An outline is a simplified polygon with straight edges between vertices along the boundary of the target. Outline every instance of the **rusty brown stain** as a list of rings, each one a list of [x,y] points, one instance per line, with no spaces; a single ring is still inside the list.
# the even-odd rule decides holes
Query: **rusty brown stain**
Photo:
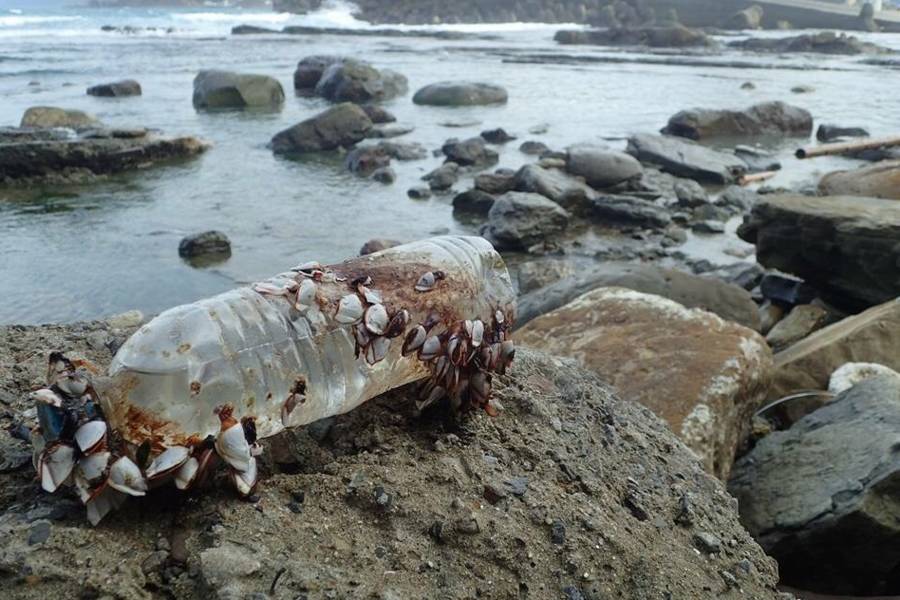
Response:
[[[290,391],[292,396],[296,395],[299,399],[300,404],[305,403],[306,399],[306,393],[307,383],[305,377],[301,375],[298,375],[295,380]]]
[[[136,445],[148,440],[155,451],[161,451],[172,445],[184,445],[187,436],[183,433],[175,423],[155,416],[131,404],[125,414],[125,430],[121,435]]]
[[[199,394],[201,390],[201,383],[198,381],[194,381],[190,383],[191,396],[195,396]]]
[[[182,354],[186,353],[191,350],[191,344],[186,342],[179,345],[177,349],[177,353]]]

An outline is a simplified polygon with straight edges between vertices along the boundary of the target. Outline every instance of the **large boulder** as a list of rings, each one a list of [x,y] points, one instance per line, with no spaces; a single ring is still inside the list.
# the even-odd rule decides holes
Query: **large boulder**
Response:
[[[29,447],[0,427],[4,467],[1,471],[0,559],[8,575],[4,598],[70,598],[84,592],[90,597],[141,598],[172,593],[185,600],[239,598],[465,598],[477,595],[504,598],[530,597],[641,600],[671,596],[678,599],[746,598],[778,600],[776,566],[738,523],[736,507],[720,483],[702,472],[694,456],[645,408],[619,399],[598,377],[571,362],[521,349],[507,375],[493,379],[505,409],[495,418],[482,412],[466,415],[460,428],[447,432],[433,416],[420,417],[415,410],[415,390],[407,385],[335,418],[263,440],[265,472],[253,502],[241,501],[212,478],[205,490],[182,500],[172,488],[152,490],[145,499],[131,499],[98,527],[90,526],[76,500],[64,494],[47,495],[33,479]],[[64,326],[0,327],[0,390],[7,422],[19,422],[30,407],[26,393],[46,377],[46,351],[60,347],[105,369],[112,358],[108,348],[133,331],[103,321]],[[697,550],[698,540],[722,540],[715,554]],[[16,452],[19,467],[9,468],[7,448]],[[727,581],[741,588],[727,592]]]
[[[765,266],[797,275],[829,295],[834,303],[849,306],[870,306],[900,296],[900,202],[884,199],[844,196],[813,197],[797,195],[765,195],[757,202],[738,232],[743,239],[756,245],[758,262]]]
[[[643,163],[651,163],[670,174],[709,183],[724,184],[733,182],[746,172],[746,164],[734,155],[702,146],[694,142],[676,137],[647,134],[638,134],[629,139],[626,151]]]
[[[299,153],[323,151],[350,147],[364,139],[373,125],[366,113],[357,104],[343,103],[330,108],[315,116],[278,133],[271,140],[270,147],[277,153]]]
[[[101,84],[89,87],[86,92],[89,95],[101,97],[119,97],[138,96],[142,95],[142,89],[140,84],[136,80],[130,79]]]
[[[729,46],[751,51],[760,52],[791,53],[817,53],[843,55],[876,54],[888,54],[894,52],[891,49],[868,42],[863,42],[857,37],[829,31],[819,33],[777,38],[752,38],[730,42]]]
[[[802,390],[827,390],[830,375],[843,364],[852,362],[875,363],[900,371],[900,299],[893,300],[837,322],[819,330],[775,355],[775,374],[769,396],[774,400]]]
[[[302,58],[295,69],[293,80],[295,90],[303,92],[312,93],[321,79],[323,74],[327,68],[334,64],[339,63],[345,60],[343,57],[331,55],[315,55]]]
[[[738,499],[742,522],[779,564],[783,583],[811,591],[858,596],[897,594],[900,590],[896,575],[900,566],[900,494],[900,463],[897,459],[898,437],[900,430],[900,377],[883,376],[862,380],[830,403],[797,422],[787,431],[776,431],[763,439],[734,466],[728,490]]]
[[[387,100],[406,93],[408,89],[407,78],[399,73],[386,69],[380,70],[363,61],[351,59],[345,59],[334,63],[325,68],[315,87],[315,94],[334,102],[342,102],[346,101],[360,103]]]
[[[199,109],[230,109],[239,108],[280,109],[284,102],[285,96],[282,86],[276,79],[265,75],[247,74],[216,70],[203,70],[194,78],[193,105]]]
[[[453,162],[461,166],[485,167],[495,164],[499,158],[497,152],[486,146],[484,139],[479,136],[464,140],[452,139],[446,141],[442,147],[442,151],[448,162]]]
[[[624,153],[594,146],[586,145],[578,145],[569,148],[566,155],[566,170],[573,175],[583,177],[588,185],[595,188],[604,188],[613,186],[629,180],[639,179],[643,172],[641,164],[633,157]]]
[[[590,267],[580,266],[553,284],[543,287],[521,297],[518,304],[517,322],[520,326],[541,315],[549,312],[594,289],[602,287],[620,287],[664,297],[690,308],[698,308],[715,313],[724,319],[758,330],[760,325],[758,310],[749,292],[737,286],[717,279],[702,277],[674,269],[662,268],[654,265],[610,262]]]
[[[763,339],[755,332],[698,309],[689,309],[668,299],[623,288],[600,288],[577,297],[567,304],[528,323],[514,334],[519,342],[553,354],[575,358],[618,389],[625,399],[641,403],[665,420],[676,434],[697,454],[706,470],[720,478],[727,478],[736,452],[748,437],[753,414],[766,397],[772,370],[771,352]]]
[[[655,229],[661,229],[666,227],[673,221],[668,210],[645,199],[625,195],[607,194],[596,194],[588,199],[588,204],[582,212],[591,220],[596,223],[608,226],[634,226]]]
[[[498,198],[489,211],[485,234],[499,249],[526,250],[531,246],[558,237],[566,228],[569,221],[569,214],[558,204],[538,194],[521,192],[508,192]]]
[[[715,46],[715,41],[700,30],[687,28],[681,25],[654,27],[625,27],[591,30],[563,30],[556,33],[554,39],[561,44],[617,46],[642,46],[666,48],[707,47]]]
[[[820,181],[818,187],[819,193],[826,195],[837,195],[864,196],[900,200],[900,161],[885,161],[853,170],[844,170],[827,173]]]
[[[581,180],[557,169],[545,168],[535,164],[528,164],[519,169],[515,174],[513,180],[513,187],[515,191],[537,193],[550,199],[567,209],[579,212],[584,210],[590,198],[594,197],[597,193]]]
[[[20,126],[24,128],[66,128],[79,130],[103,126],[96,118],[82,111],[52,107],[39,106],[27,109],[21,120]]]
[[[728,137],[742,136],[773,135],[809,136],[812,131],[813,119],[810,111],[778,101],[757,104],[743,110],[731,110],[695,108],[679,112],[671,117],[661,133],[697,140],[723,136]]]
[[[492,84],[469,82],[440,82],[425,86],[417,91],[413,97],[413,103],[421,105],[444,106],[460,106],[498,104],[506,103],[508,98],[507,91],[502,87]]]

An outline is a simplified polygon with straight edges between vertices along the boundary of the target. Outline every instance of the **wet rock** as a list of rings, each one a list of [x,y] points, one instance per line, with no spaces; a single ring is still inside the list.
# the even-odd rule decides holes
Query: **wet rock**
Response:
[[[882,376],[864,380],[838,396],[829,404],[798,421],[788,431],[776,431],[759,441],[755,447],[735,465],[728,490],[738,499],[742,521],[768,552],[779,560],[782,583],[813,591],[857,595],[897,594],[898,588],[893,575],[900,564],[900,548],[896,543],[900,528],[895,516],[900,510],[896,488],[900,473],[896,457],[897,432],[900,428],[900,379]]]
[[[454,162],[447,162],[422,177],[422,179],[428,182],[431,190],[438,191],[449,190],[459,180],[459,165]]]
[[[245,24],[242,24],[237,26],[232,27],[231,32],[232,35],[245,35],[268,34],[280,33],[278,30]]]
[[[886,161],[852,170],[842,170],[829,173],[822,177],[818,186],[819,193],[823,195],[841,195],[886,198],[900,201],[900,161]]]
[[[334,102],[352,102],[361,103],[387,100],[405,94],[408,89],[408,84],[405,76],[387,69],[380,70],[365,62],[353,59],[344,59],[326,66],[314,89],[315,94]]]
[[[203,70],[194,78],[193,106],[198,109],[239,109],[244,108],[267,109],[280,109],[284,103],[285,97],[281,84],[275,79],[266,75],[246,74],[216,70]]]
[[[386,139],[398,137],[405,135],[414,131],[416,129],[412,126],[400,125],[389,125],[385,126],[375,126],[367,132],[367,137],[374,139]]]
[[[752,190],[735,185],[730,185],[714,201],[715,205],[723,207],[727,209],[733,209],[737,212],[744,213],[749,212],[757,202],[760,195]]]
[[[476,137],[461,141],[454,139],[447,140],[442,147],[442,151],[449,162],[453,162],[461,166],[472,166],[483,167],[495,164],[498,160],[498,154],[493,150],[486,146],[482,137]]]
[[[900,300],[893,300],[856,315],[848,317],[815,332],[775,355],[776,369],[769,397],[774,400],[802,390],[824,390],[828,388],[829,379],[834,371],[844,364],[850,362],[876,363],[900,371],[900,313]]]
[[[565,544],[566,540],[566,528],[564,523],[559,519],[554,519],[550,528],[550,540],[552,544],[559,545]]]
[[[688,28],[680,25],[658,27],[626,27],[592,30],[563,30],[556,33],[554,38],[559,44],[570,45],[635,46],[645,46],[657,48],[671,48],[708,47],[715,46],[715,42],[702,31]]]
[[[764,102],[740,111],[698,108],[682,111],[671,117],[661,133],[697,140],[719,137],[774,135],[808,136],[812,132],[813,121],[811,113],[804,109],[781,102]]]
[[[413,103],[421,105],[444,106],[457,106],[484,105],[506,103],[508,98],[507,92],[504,88],[492,84],[469,82],[441,82],[428,85],[418,90],[413,97]]]
[[[893,200],[844,196],[813,197],[794,195],[766,195],[759,200],[737,233],[745,240],[756,245],[758,262],[765,266],[797,275],[815,287],[830,295],[836,305],[869,306],[900,296],[900,279],[897,267],[900,262],[900,203]]]
[[[366,114],[372,122],[374,124],[383,124],[396,122],[396,117],[390,112],[381,106],[372,104],[365,104],[360,107]]]
[[[537,193],[559,204],[565,208],[577,212],[590,211],[590,202],[597,194],[592,188],[579,179],[557,169],[544,168],[533,164],[524,166],[515,173],[513,184],[513,189],[522,192]]]
[[[701,185],[694,181],[688,180],[675,183],[674,189],[679,206],[689,208],[693,208],[705,205],[709,203],[709,198],[707,192]]]
[[[299,61],[293,76],[294,88],[299,91],[309,93],[313,93],[323,74],[328,67],[344,60],[342,57],[331,55],[316,55],[306,57]]]
[[[693,539],[694,545],[703,553],[710,554],[721,552],[722,546],[721,540],[716,536],[708,532],[699,532],[694,534]]]
[[[485,231],[486,236],[499,248],[515,250],[526,250],[531,246],[544,241],[551,241],[565,230],[569,221],[569,214],[556,203],[538,194],[521,192],[508,192],[496,200],[488,214],[488,221]]]
[[[585,211],[589,219],[596,223],[615,226],[637,226],[654,229],[666,228],[671,222],[671,217],[665,209],[649,201],[629,196],[608,194],[598,194],[588,199],[588,206]]]
[[[377,169],[372,173],[372,179],[384,184],[390,184],[395,181],[397,176],[395,171],[390,166]]]
[[[407,190],[407,194],[410,198],[418,200],[424,200],[430,198],[432,194],[430,188],[426,186],[417,186]]]
[[[760,29],[764,12],[763,8],[757,4],[738,11],[722,24],[723,29],[732,30],[751,30]]]
[[[795,94],[802,94],[811,93],[815,91],[814,87],[807,85],[799,85],[791,88],[791,92]]]
[[[866,129],[858,127],[845,127],[828,124],[820,124],[816,132],[816,137],[818,141],[825,142],[830,142],[838,140],[842,138],[867,137],[870,135]]]
[[[526,262],[520,265],[516,271],[519,294],[526,294],[545,287],[572,275],[576,272],[577,265],[574,261],[559,259],[542,259]]]
[[[44,520],[33,522],[29,531],[27,542],[29,546],[42,544],[49,539],[51,532],[51,522]]]
[[[495,129],[482,131],[480,135],[487,142],[493,144],[503,144],[518,139],[514,136],[509,134],[502,128],[497,128]]]
[[[743,90],[751,90],[756,89],[756,85],[752,82],[747,81],[749,82],[745,82],[739,87]]]
[[[705,147],[688,140],[675,137],[645,134],[638,134],[629,139],[627,152],[643,163],[650,163],[658,166],[662,170],[677,176],[686,177],[701,182],[724,184],[733,182],[747,170],[745,164],[735,156]]]
[[[483,173],[476,176],[474,180],[475,189],[491,194],[497,195],[512,191],[515,187],[515,172],[510,172],[506,170],[499,170],[494,173]]]
[[[461,193],[455,196],[453,200],[453,211],[455,215],[461,214],[471,216],[487,216],[491,208],[496,201],[496,198],[490,194],[477,189],[473,189]]]
[[[698,456],[707,471],[721,478],[727,478],[736,452],[748,437],[752,415],[764,399],[772,376],[772,355],[764,340],[752,330],[724,321],[714,314],[697,309],[689,309],[668,299],[621,288],[600,288],[577,297],[562,307],[529,322],[515,333],[519,342],[551,353],[574,358],[620,390],[624,398],[644,404],[669,424],[672,429]]]
[[[853,36],[849,36],[843,33],[837,34],[830,31],[820,33],[778,38],[753,38],[731,42],[729,46],[755,52],[796,53],[816,53],[846,55],[854,55],[865,54],[874,55],[892,53],[890,49],[868,42],[864,42]]]
[[[718,220],[705,220],[696,222],[691,225],[691,229],[696,233],[711,234],[721,234],[725,232],[725,227],[724,223]]]
[[[566,304],[586,292],[603,287],[619,287],[668,298],[689,308],[699,308],[715,313],[725,320],[732,321],[753,329],[759,329],[759,317],[756,305],[749,292],[739,287],[713,278],[702,277],[674,269],[667,269],[651,265],[609,262],[591,267],[578,267],[572,274],[553,284],[522,296],[518,303],[517,325],[521,326],[533,319]]]
[[[519,146],[519,150],[523,153],[529,155],[541,155],[550,152],[550,148],[541,142],[529,140],[524,142]]]
[[[67,128],[79,130],[102,126],[96,118],[82,111],[40,106],[27,109],[22,118],[20,125],[23,128]]]
[[[367,177],[373,174],[376,170],[387,167],[390,164],[391,158],[387,153],[377,146],[359,146],[350,151],[345,158],[344,163],[346,167],[350,172],[363,177]]]
[[[99,84],[88,88],[86,92],[89,95],[103,97],[117,97],[140,96],[142,93],[141,85],[135,80],[129,79],[114,82]]]
[[[639,179],[643,172],[641,165],[634,157],[624,153],[587,145],[578,145],[568,149],[566,157],[566,170],[573,175],[583,177],[588,185],[595,188],[604,188],[613,186],[629,180]]]
[[[351,103],[343,103],[330,108],[275,135],[271,140],[270,147],[277,153],[301,153],[332,150],[342,147],[350,147],[365,138],[366,134],[372,127],[372,122],[359,106]]]
[[[184,238],[180,241],[178,251],[180,256],[187,259],[213,255],[221,255],[230,256],[231,252],[231,245],[230,241],[226,235],[220,231],[211,230],[204,232],[190,235]]]
[[[789,314],[772,327],[765,337],[775,352],[782,350],[806,337],[826,324],[829,319],[829,313],[820,306],[809,304],[795,306]]]

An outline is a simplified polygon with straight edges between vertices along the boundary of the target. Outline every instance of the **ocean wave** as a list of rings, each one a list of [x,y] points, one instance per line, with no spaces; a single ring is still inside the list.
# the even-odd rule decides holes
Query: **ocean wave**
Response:
[[[173,20],[200,23],[224,23],[229,24],[237,21],[255,23],[268,23],[279,24],[287,22],[297,16],[289,13],[273,13],[275,12],[261,13],[227,12],[203,12],[201,13],[172,13]]]
[[[37,16],[11,15],[9,16],[0,16],[0,27],[21,27],[33,25],[84,20],[82,16]]]

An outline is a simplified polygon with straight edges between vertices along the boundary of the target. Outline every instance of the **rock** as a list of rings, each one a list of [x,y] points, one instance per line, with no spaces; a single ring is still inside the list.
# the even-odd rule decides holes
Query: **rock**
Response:
[[[515,172],[511,173],[504,170],[499,170],[494,173],[483,173],[476,176],[474,180],[475,189],[491,194],[498,195],[514,190],[516,177]]]
[[[571,301],[582,294],[601,287],[621,287],[648,294],[662,296],[690,308],[700,308],[714,313],[725,319],[753,329],[758,329],[760,325],[756,304],[749,293],[740,287],[715,279],[702,277],[681,271],[643,264],[633,264],[609,262],[590,267],[579,267],[558,282],[520,297],[516,325],[522,325]]]
[[[774,135],[808,136],[812,132],[813,121],[811,113],[804,109],[777,101],[757,104],[741,111],[696,108],[679,112],[670,118],[662,133],[697,140],[719,137]]]
[[[811,93],[815,91],[814,87],[807,85],[799,85],[791,88],[791,92],[796,94],[800,94]]]
[[[745,82],[739,87],[743,90],[751,90],[756,89],[756,85],[752,82],[747,81],[749,82]]]
[[[241,108],[280,109],[284,103],[285,97],[281,84],[275,79],[266,75],[246,74],[215,70],[203,70],[194,78],[193,106],[198,109],[230,109]]]
[[[775,373],[769,397],[774,400],[802,390],[827,390],[830,376],[843,364],[851,362],[877,363],[895,370],[900,370],[900,338],[897,334],[900,329],[900,300],[893,300],[861,313],[844,319],[816,331],[775,356]]]
[[[449,162],[453,162],[461,166],[477,166],[481,167],[493,165],[498,161],[498,154],[493,150],[486,147],[484,140],[480,136],[461,141],[455,139],[447,140],[442,147],[442,151]]]
[[[736,185],[731,185],[724,190],[714,202],[716,206],[720,206],[730,209],[734,209],[738,212],[743,213],[749,212],[757,202],[759,195],[755,191]]]
[[[596,192],[582,181],[562,171],[555,169],[546,169],[537,165],[530,164],[524,166],[515,173],[513,184],[513,189],[520,192],[538,193],[570,210],[578,211],[589,210],[589,201],[596,196]]]
[[[129,79],[114,82],[96,85],[88,88],[86,93],[93,96],[108,97],[116,97],[139,96],[142,94],[142,88],[137,80]]]
[[[707,192],[701,185],[694,181],[690,180],[680,181],[676,183],[674,189],[678,202],[679,206],[690,208],[694,208],[705,205],[709,203],[709,198]]]
[[[431,190],[438,191],[449,190],[459,180],[459,164],[452,162],[447,162],[422,177],[422,179],[428,182]]]
[[[350,151],[345,157],[344,164],[350,172],[363,177],[367,177],[373,174],[376,170],[387,167],[390,163],[391,157],[379,147],[370,145],[371,146],[359,146]]]
[[[720,234],[725,233],[725,225],[723,222],[716,220],[705,220],[696,222],[691,225],[691,229],[696,233],[713,234]]]
[[[499,104],[506,103],[508,98],[507,92],[504,88],[492,84],[469,82],[440,82],[425,86],[417,91],[413,97],[413,102],[420,105],[443,106],[461,106]]]
[[[190,235],[184,238],[180,241],[178,250],[180,257],[188,259],[211,255],[221,255],[230,256],[231,252],[231,245],[230,241],[226,235],[219,231],[211,230],[204,232]]]
[[[453,210],[455,216],[461,214],[469,216],[487,216],[496,199],[494,196],[477,189],[473,189],[461,193],[455,196],[453,200]]]
[[[361,248],[359,252],[360,256],[376,253],[402,244],[402,242],[397,240],[382,238],[373,238],[365,243]]]
[[[408,197],[418,200],[424,200],[430,198],[432,194],[430,188],[426,186],[415,186],[417,187],[410,188],[407,192]]]
[[[519,150],[523,153],[529,155],[542,155],[551,151],[543,142],[529,140],[524,142],[519,146]]]
[[[829,316],[828,312],[820,306],[809,304],[795,306],[788,315],[774,325],[766,335],[766,339],[774,351],[778,352],[799,341],[822,327],[828,322]]]
[[[634,197],[610,194],[599,194],[589,197],[587,207],[584,212],[592,222],[610,226],[636,226],[654,229],[666,228],[671,222],[671,217],[665,209],[649,201]]]
[[[344,59],[326,66],[314,89],[316,94],[334,102],[352,102],[361,103],[387,100],[406,93],[409,85],[405,76],[387,69],[379,70],[366,62],[352,59]]]
[[[708,532],[697,532],[693,537],[694,545],[702,552],[709,554],[717,553],[721,551],[722,547],[721,540],[716,536]]]
[[[870,135],[866,129],[858,127],[845,127],[834,125],[820,124],[816,132],[816,137],[819,142],[831,142],[842,138],[867,137]]]
[[[770,554],[779,560],[782,583],[813,591],[867,596],[897,593],[893,572],[900,563],[900,550],[896,543],[900,530],[895,514],[900,513],[900,500],[895,492],[900,473],[896,457],[897,432],[900,428],[900,380],[890,377],[876,377],[856,384],[827,405],[800,420],[787,431],[776,431],[760,440],[754,448],[736,464],[728,488],[738,500],[743,523]]]
[[[630,180],[639,179],[643,172],[641,165],[634,157],[624,153],[587,145],[578,145],[568,149],[566,157],[566,170],[574,175],[583,177],[588,185],[595,188],[604,188],[613,186]]]
[[[488,214],[488,221],[485,231],[488,237],[498,248],[514,250],[526,250],[530,247],[541,242],[550,241],[566,229],[570,215],[556,203],[538,194],[521,192],[508,192],[496,200]]]
[[[789,307],[811,303],[817,296],[817,291],[803,280],[794,276],[776,271],[770,271],[764,273],[759,283],[759,290],[763,298],[770,300]]]
[[[379,124],[392,123],[397,121],[396,117],[391,112],[380,106],[372,104],[365,104],[360,107],[366,114],[372,122],[374,124]]]
[[[366,134],[372,127],[372,122],[360,107],[351,103],[343,103],[330,108],[317,115],[279,133],[273,137],[270,146],[276,153],[300,153],[332,150],[342,147],[350,147],[365,138]]]
[[[558,259],[541,259],[520,264],[516,271],[516,277],[518,285],[518,291],[520,295],[534,291],[552,284],[576,273],[577,263],[570,260]]]
[[[883,365],[872,363],[856,363],[846,363],[833,372],[829,380],[828,391],[836,396],[851,388],[862,381],[877,377],[887,377],[900,382],[900,373]]]
[[[758,263],[796,275],[832,297],[836,305],[870,306],[900,296],[900,210],[900,203],[893,200],[844,196],[813,197],[794,195],[768,195],[761,198],[738,231],[742,238],[756,245]]]
[[[415,127],[398,124],[394,125],[389,125],[375,126],[367,132],[367,137],[375,139],[379,138],[384,139],[399,137],[415,131]]]
[[[886,161],[852,170],[834,171],[823,176],[818,185],[819,194],[831,196],[835,195],[862,196],[900,200],[900,161]]]
[[[210,480],[209,492],[182,499],[173,488],[151,490],[144,501],[131,500],[100,527],[89,527],[75,498],[43,493],[28,472],[0,473],[0,488],[7,494],[0,522],[4,567],[10,574],[2,593],[9,598],[142,598],[168,594],[145,587],[158,579],[141,573],[141,565],[162,535],[171,541],[170,560],[185,570],[162,585],[184,598],[371,598],[396,599],[473,597],[477,586],[493,598],[518,598],[525,586],[540,598],[556,596],[564,580],[576,579],[591,599],[647,600],[668,592],[677,599],[728,597],[718,571],[744,558],[751,565],[739,596],[758,600],[776,600],[777,567],[740,526],[735,509],[721,484],[702,472],[694,456],[648,410],[620,399],[597,377],[572,363],[519,348],[512,369],[494,379],[505,409],[494,419],[478,411],[466,416],[463,438],[435,451],[434,439],[450,437],[413,415],[416,391],[405,385],[336,418],[328,436],[316,444],[326,457],[309,460],[290,474],[263,472],[257,504],[242,501]],[[91,351],[83,336],[99,327],[94,322],[63,325],[0,327],[0,391],[13,395],[13,421],[31,406],[23,392],[46,376],[46,353],[15,349],[64,348],[106,370],[112,357]],[[729,553],[714,562],[696,552],[689,532],[674,524],[683,497],[689,492],[695,531],[715,532]],[[371,486],[363,504],[346,501],[346,486],[356,471],[397,491],[391,512],[378,511]],[[529,480],[524,502],[510,493],[508,513],[496,511],[480,498],[486,481],[506,482],[525,474]],[[26,546],[31,525],[24,517],[39,504],[66,511],[42,546]],[[510,568],[490,560],[472,562],[474,549],[484,544],[503,557],[549,556],[510,577]],[[438,549],[427,535],[427,527],[437,519],[454,525],[449,542]],[[622,503],[635,490],[651,520],[639,521]],[[560,547],[550,544],[550,524],[557,519],[566,525],[566,544]],[[302,515],[294,515],[285,505],[306,489]],[[267,453],[286,442],[278,437],[263,439]],[[367,450],[356,441],[379,435],[378,446]],[[489,586],[473,582],[473,563]],[[615,574],[604,569],[614,546]],[[502,458],[490,464],[484,460],[486,450]],[[385,578],[383,564],[398,574]],[[570,575],[566,563],[578,568]]]
[[[736,452],[749,435],[751,417],[765,398],[772,375],[772,353],[758,333],[698,309],[689,309],[668,299],[623,288],[600,288],[579,296],[567,304],[529,322],[515,333],[518,342],[550,353],[574,358],[620,390],[624,398],[644,404],[667,422],[675,433],[696,453],[707,471],[721,478],[727,478]]]
[[[280,33],[278,30],[245,24],[243,24],[232,27],[231,32],[232,35],[244,35],[267,34],[275,34]]]
[[[375,170],[372,174],[372,179],[384,184],[390,184],[395,181],[397,176],[395,171],[391,167],[387,166]]]
[[[678,25],[663,27],[626,27],[592,30],[563,30],[556,32],[554,38],[558,43],[566,45],[576,44],[580,45],[625,46],[644,46],[662,48],[710,47],[715,46],[714,40],[701,31]]]
[[[503,144],[518,139],[514,136],[509,134],[502,128],[497,128],[495,129],[482,131],[480,135],[487,142],[493,144]]]
[[[0,129],[0,185],[13,185],[18,186],[89,183],[117,173],[144,169],[160,163],[169,163],[198,155],[210,148],[207,143],[192,137],[172,138],[150,134],[142,130],[90,130],[83,135],[70,136],[66,133],[47,129]]]
[[[309,93],[313,93],[323,74],[328,67],[334,64],[342,62],[344,58],[332,55],[314,55],[303,58],[298,64],[293,75],[294,88],[299,91]]]
[[[735,156],[699,145],[691,141],[669,136],[638,134],[629,139],[627,152],[643,163],[652,163],[669,173],[703,182],[722,184],[732,183],[746,171],[744,163]]]
[[[820,33],[778,38],[752,38],[730,42],[729,46],[756,52],[797,53],[818,53],[844,55],[852,55],[867,54],[874,55],[892,53],[890,49],[867,42],[862,42],[858,38],[841,33],[837,34],[830,31]]]
[[[96,118],[82,111],[64,109],[53,107],[38,107],[28,108],[21,119],[20,128],[66,128],[80,130],[102,126]]]
[[[740,10],[730,17],[723,25],[723,29],[732,30],[755,30],[761,28],[764,11],[762,7],[758,5],[752,5],[750,7]]]

